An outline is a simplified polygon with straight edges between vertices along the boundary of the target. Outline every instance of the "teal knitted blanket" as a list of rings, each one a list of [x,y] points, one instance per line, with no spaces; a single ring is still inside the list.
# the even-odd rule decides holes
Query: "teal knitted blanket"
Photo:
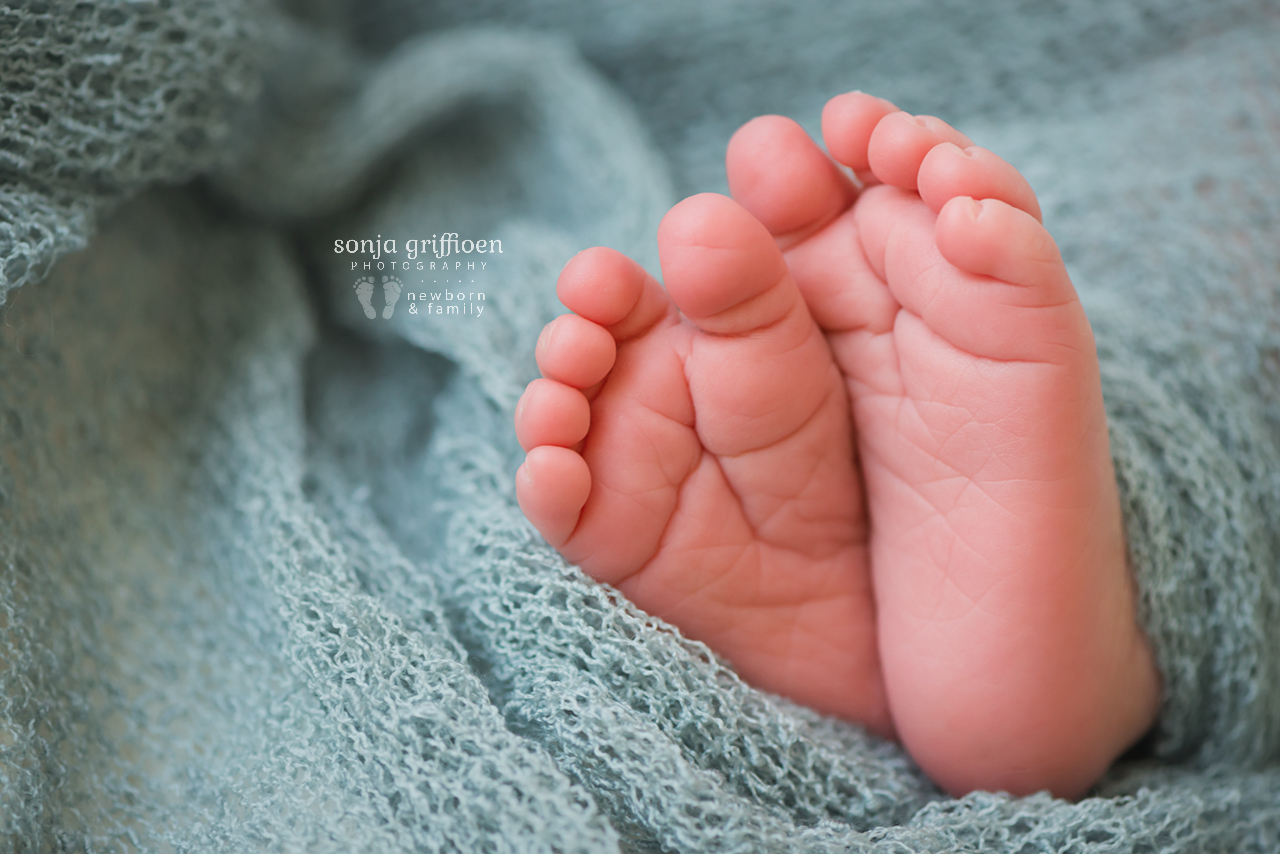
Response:
[[[798,2],[481,2],[193,0],[0,1],[0,762],[0,851],[915,852],[1280,852],[1280,6],[1273,0]],[[1158,729],[1079,802],[985,792],[949,800],[892,744],[749,687],[709,651],[565,563],[525,522],[514,504],[512,406],[532,376],[535,335],[558,311],[553,280],[574,251],[604,243],[654,265],[656,222],[680,195],[723,188],[722,150],[735,127],[760,112],[788,113],[814,132],[824,100],[856,87],[951,121],[1029,175],[1095,325],[1141,618],[1156,647],[1165,692]]]

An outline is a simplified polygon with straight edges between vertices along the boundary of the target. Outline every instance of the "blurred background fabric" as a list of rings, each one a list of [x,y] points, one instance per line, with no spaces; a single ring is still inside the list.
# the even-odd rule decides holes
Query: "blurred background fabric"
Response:
[[[1264,0],[724,2],[266,0],[0,1],[0,709],[0,851],[1280,852],[1280,4]],[[656,273],[655,226],[670,204],[692,192],[725,191],[723,148],[738,125],[763,112],[791,115],[816,137],[822,103],[855,88],[948,120],[1022,170],[1034,186],[1095,327],[1140,610],[1166,682],[1158,729],[1079,803],[985,792],[947,799],[895,745],[750,688],[708,650],[565,563],[524,521],[514,503],[513,403],[531,377],[537,331],[559,312],[554,277],[575,251],[602,243],[634,256]],[[482,268],[418,269],[405,243],[449,233],[501,242]],[[336,253],[334,241],[396,240],[395,253]],[[482,309],[482,314],[427,315],[444,291]]]

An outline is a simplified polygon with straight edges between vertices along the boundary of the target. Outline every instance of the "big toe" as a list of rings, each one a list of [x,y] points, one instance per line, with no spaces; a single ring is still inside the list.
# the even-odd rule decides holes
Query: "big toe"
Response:
[[[670,210],[658,228],[659,255],[666,289],[680,311],[702,331],[722,335],[744,334],[776,323],[802,304],[782,255],[765,227],[740,205],[725,196],[707,193],[685,199]]]
[[[732,137],[726,153],[726,173],[733,198],[757,219],[783,246],[801,240],[818,230],[848,208],[856,196],[855,186],[795,121],[781,116],[761,116],[745,124]]]
[[[687,199],[671,210],[659,228],[659,253],[668,293],[686,318],[703,334],[690,335],[685,371],[698,415],[698,432],[707,448],[714,453],[731,455],[768,446],[793,432],[816,412],[839,384],[830,352],[770,234],[745,209],[726,197],[708,194]]]

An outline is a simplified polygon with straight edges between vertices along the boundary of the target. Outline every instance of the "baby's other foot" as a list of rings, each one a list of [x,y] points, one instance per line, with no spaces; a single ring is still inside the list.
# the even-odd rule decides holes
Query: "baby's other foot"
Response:
[[[768,116],[743,126],[731,143],[727,161],[732,194],[773,233],[816,320],[827,335],[849,391],[870,517],[870,550],[882,668],[894,725],[914,759],[953,794],[980,788],[1026,793],[1047,787],[1059,795],[1078,796],[1153,723],[1159,700],[1159,678],[1136,618],[1092,332],[1030,187],[1014,168],[936,118],[910,116],[882,100],[857,93],[832,99],[823,114],[826,147],[869,186],[861,190],[790,120]]]
[[[758,686],[891,734],[879,670],[867,560],[866,531],[844,382],[767,230],[733,201],[710,194],[687,199],[668,212],[657,234],[666,291],[636,263],[603,247],[578,254],[559,276],[558,295],[571,311],[545,327],[536,352],[544,378],[532,382],[517,407],[516,434],[529,455],[517,475],[517,496],[527,517],[566,558],[728,658],[744,678]]]

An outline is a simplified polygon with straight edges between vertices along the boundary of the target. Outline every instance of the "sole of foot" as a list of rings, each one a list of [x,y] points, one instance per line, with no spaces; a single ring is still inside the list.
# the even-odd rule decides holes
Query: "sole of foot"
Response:
[[[826,335],[847,388],[870,516],[870,557],[882,668],[893,722],[907,749],[933,778],[956,795],[976,788],[1078,796],[1155,721],[1160,690],[1152,655],[1136,619],[1092,332],[1030,186],[1013,167],[937,118],[908,115],[882,99],[855,92],[832,100],[822,115],[826,155],[793,121],[779,117],[758,118],[736,133],[726,158],[731,192],[773,235],[810,310]]]
[[[559,278],[558,294],[571,313],[545,328],[536,352],[544,378],[531,384],[517,408],[516,433],[528,455],[517,476],[517,495],[527,517],[565,557],[727,658],[752,683],[824,711],[863,722],[883,735],[892,733],[880,675],[867,556],[867,538],[845,384],[769,232],[738,205],[725,197],[708,194],[687,199],[668,213],[657,234],[665,289],[638,265],[610,249],[586,250],[569,263]]]

